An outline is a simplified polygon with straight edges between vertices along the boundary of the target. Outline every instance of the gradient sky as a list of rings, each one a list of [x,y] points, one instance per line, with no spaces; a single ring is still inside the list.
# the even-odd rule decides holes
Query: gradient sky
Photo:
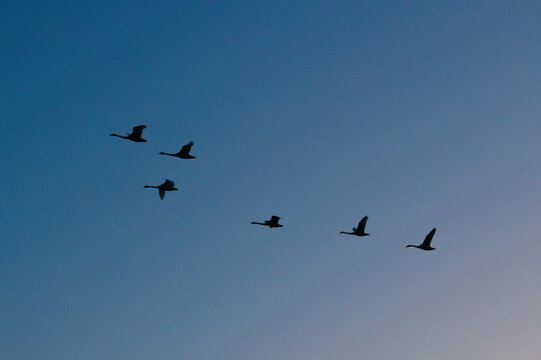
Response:
[[[93,1],[89,2],[25,1],[4,3],[1,13],[0,119],[2,123],[0,229],[0,359],[12,360],[167,360],[171,359],[210,360],[399,360],[535,360],[541,357],[541,62],[541,1],[344,1]],[[148,143],[140,144],[109,137],[110,132],[123,133],[143,123]],[[158,151],[173,152],[192,138],[194,162],[157,156]],[[181,189],[160,201],[157,192],[141,188],[172,178]],[[340,237],[337,232],[350,229],[367,213],[369,238]],[[433,226],[438,228],[431,253],[403,247],[420,242]],[[275,214],[283,217],[284,228],[273,230],[248,224]]]

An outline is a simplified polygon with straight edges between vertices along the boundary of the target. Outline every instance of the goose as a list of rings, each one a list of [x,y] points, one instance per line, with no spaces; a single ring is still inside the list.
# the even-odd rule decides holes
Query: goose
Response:
[[[282,227],[284,226],[278,223],[280,218],[280,217],[272,215],[270,220],[265,220],[264,223],[258,222],[251,222],[251,224],[255,224],[259,225],[268,226],[269,228]]]
[[[365,229],[368,218],[368,216],[364,216],[361,220],[358,225],[358,227],[353,227],[353,232],[345,232],[343,231],[339,233],[342,234],[346,234],[358,236],[362,237],[363,236],[369,236],[369,234],[365,233]]]
[[[142,134],[143,130],[148,126],[145,125],[134,126],[131,134],[129,133],[125,136],[114,134],[114,133],[109,136],[114,136],[130,140],[136,142],[147,142],[147,140],[142,138]]]
[[[161,152],[158,154],[162,155],[166,155],[176,157],[183,159],[194,159],[197,157],[190,155],[190,152],[191,148],[194,144],[193,140],[189,142],[189,143],[183,146],[179,152],[173,154],[169,153]]]
[[[175,184],[172,180],[166,179],[164,183],[158,186],[153,186],[145,185],[144,188],[156,188],[160,191],[159,192],[160,199],[164,200],[165,192],[168,191],[175,191],[179,189],[175,188]]]
[[[426,235],[425,239],[421,245],[407,245],[406,248],[411,247],[415,247],[422,250],[429,251],[434,250],[436,249],[430,246],[430,245],[436,231],[436,228],[434,228]]]

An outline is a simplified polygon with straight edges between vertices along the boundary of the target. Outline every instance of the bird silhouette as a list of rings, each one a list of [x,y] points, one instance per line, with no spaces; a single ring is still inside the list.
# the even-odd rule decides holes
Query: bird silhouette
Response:
[[[168,191],[175,191],[179,189],[175,188],[175,184],[172,180],[166,179],[164,183],[158,186],[153,186],[145,185],[144,188],[156,188],[160,191],[159,192],[160,199],[164,200],[165,192]]]
[[[158,154],[162,155],[166,155],[176,157],[183,159],[194,159],[197,157],[190,155],[190,152],[191,148],[194,144],[193,140],[189,142],[189,143],[183,146],[179,152],[173,154],[169,153],[161,152]]]
[[[406,248],[410,247],[414,247],[418,248],[422,250],[428,251],[435,250],[435,248],[431,247],[431,242],[435,234],[436,230],[436,228],[434,228],[426,235],[425,239],[421,245],[407,245]]]
[[[282,227],[284,226],[278,223],[280,218],[280,217],[272,215],[270,220],[265,220],[264,223],[258,222],[251,222],[251,224],[255,224],[259,225],[268,226],[269,228]]]
[[[147,142],[147,140],[142,138],[142,134],[143,130],[148,126],[145,125],[141,125],[133,127],[132,133],[128,133],[127,136],[125,136],[114,134],[110,134],[110,136],[114,136],[130,140],[136,142]]]
[[[358,226],[353,228],[353,232],[345,232],[343,231],[339,233],[342,234],[346,234],[358,236],[362,237],[363,236],[369,236],[369,234],[365,233],[365,229],[368,218],[368,216],[364,216],[359,223]]]

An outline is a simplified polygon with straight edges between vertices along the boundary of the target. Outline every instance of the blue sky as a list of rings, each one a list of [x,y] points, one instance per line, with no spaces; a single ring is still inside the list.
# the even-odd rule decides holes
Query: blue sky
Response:
[[[541,351],[540,223],[541,134],[540,3],[532,1],[357,2],[349,1],[110,2],[30,2],[6,3],[1,13],[0,118],[4,135],[1,148],[0,333],[1,359],[262,359],[466,359],[536,359]],[[144,145],[109,137],[112,132],[123,133],[140,124],[146,124]],[[193,138],[194,162],[157,156],[158,151],[172,152]],[[157,192],[141,188],[162,183],[165,178],[173,179],[181,189],[160,201]],[[420,241],[433,226],[438,228],[430,254],[403,247]],[[354,239],[337,234],[355,225],[366,214],[368,238]],[[283,217],[284,228],[272,230],[248,224],[275,214]]]

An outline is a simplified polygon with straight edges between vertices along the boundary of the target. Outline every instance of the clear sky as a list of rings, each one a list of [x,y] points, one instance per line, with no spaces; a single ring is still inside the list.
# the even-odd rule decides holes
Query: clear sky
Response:
[[[234,1],[10,1],[0,11],[0,120],[2,124],[0,230],[0,358],[8,360],[200,360],[359,360],[510,360],[537,360],[541,353],[541,99],[541,1]],[[195,161],[158,156],[159,151],[174,152],[193,138]],[[160,201],[156,190],[143,189],[143,185],[158,185],[169,177],[181,188]],[[144,123],[146,143],[134,143],[107,135],[127,132]],[[338,235],[339,230],[348,230],[368,214],[367,239]],[[438,227],[431,253],[403,247],[420,242],[432,227]],[[282,215],[284,228],[271,230],[249,222]]]

